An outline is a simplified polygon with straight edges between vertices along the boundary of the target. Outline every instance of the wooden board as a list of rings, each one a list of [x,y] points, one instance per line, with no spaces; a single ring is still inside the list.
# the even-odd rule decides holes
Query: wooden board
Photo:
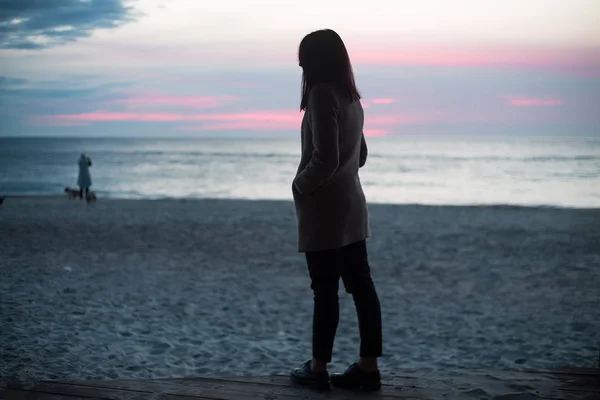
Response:
[[[320,392],[293,385],[288,376],[279,375],[256,377],[233,376],[227,377],[206,377],[146,380],[142,381],[125,380],[49,381],[42,382],[29,390],[15,388],[0,390],[0,399],[13,400],[225,400],[263,400],[352,399],[407,400],[455,398],[487,398],[498,392],[532,398],[552,400],[600,400],[600,376],[596,370],[573,370],[547,371],[474,371],[468,374],[456,375],[421,375],[413,373],[401,373],[385,383],[381,392],[368,394],[334,389],[329,392]]]

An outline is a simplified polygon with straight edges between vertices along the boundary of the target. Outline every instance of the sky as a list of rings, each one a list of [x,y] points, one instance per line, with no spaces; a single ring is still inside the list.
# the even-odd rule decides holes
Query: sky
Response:
[[[301,70],[297,60],[297,47],[304,34],[327,27],[340,33],[349,51],[365,111],[365,134],[370,136],[436,134],[534,136],[600,136],[600,1],[596,0],[306,0],[300,1],[280,0],[0,0],[0,136],[77,136],[81,137],[148,136],[176,137],[187,136],[287,136],[298,134],[302,114],[299,110]]]

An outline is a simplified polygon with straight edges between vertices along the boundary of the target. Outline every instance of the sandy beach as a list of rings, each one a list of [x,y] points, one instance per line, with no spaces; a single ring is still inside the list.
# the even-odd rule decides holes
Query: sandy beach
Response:
[[[296,250],[296,222],[292,202],[278,201],[212,200],[100,200],[95,204],[58,198],[8,198],[0,208],[0,360],[0,383],[51,379],[156,378],[201,375],[249,375],[283,373],[310,357],[312,299],[303,257]],[[380,366],[385,377],[392,377],[399,371],[444,372],[484,369],[548,368],[565,366],[596,367],[600,342],[600,210],[504,207],[462,207],[370,204],[373,237],[368,241],[374,277],[383,306],[384,352]],[[343,369],[358,353],[358,335],[352,299],[341,295],[342,316],[331,370]]]

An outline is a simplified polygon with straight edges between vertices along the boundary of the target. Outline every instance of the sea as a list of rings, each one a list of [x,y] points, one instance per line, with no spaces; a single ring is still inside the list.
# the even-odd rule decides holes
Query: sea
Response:
[[[101,198],[155,199],[178,198],[291,199],[291,183],[296,171],[300,156],[299,138],[0,138],[0,195],[62,195],[65,187],[77,187],[77,160],[84,151],[91,159],[92,190]],[[368,138],[369,154],[367,165],[359,172],[368,202],[377,203],[444,205],[501,205],[594,208],[600,207],[600,138],[544,137],[426,137],[389,136]]]

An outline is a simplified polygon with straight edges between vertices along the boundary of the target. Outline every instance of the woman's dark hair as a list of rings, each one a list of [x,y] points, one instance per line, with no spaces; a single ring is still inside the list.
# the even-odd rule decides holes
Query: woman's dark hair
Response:
[[[308,98],[308,94],[312,86],[321,83],[332,83],[345,93],[351,101],[359,100],[361,97],[356,87],[353,71],[347,50],[340,36],[334,31],[330,29],[324,29],[310,33],[304,37],[299,46],[298,55],[299,63],[303,70],[302,81],[302,95],[300,109],[305,110],[307,106]]]

